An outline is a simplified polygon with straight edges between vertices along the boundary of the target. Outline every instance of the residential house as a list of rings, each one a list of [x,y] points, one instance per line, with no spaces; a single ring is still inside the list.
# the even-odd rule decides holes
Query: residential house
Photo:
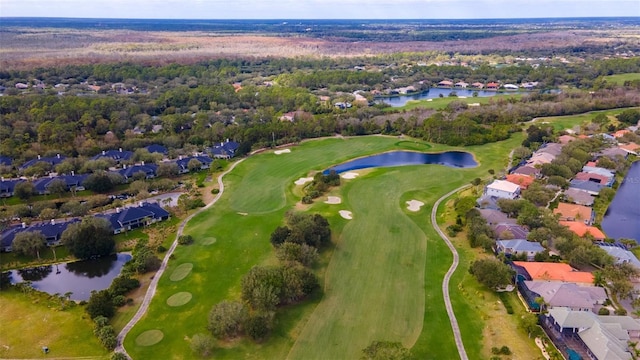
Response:
[[[598,173],[583,172],[576,173],[574,177],[575,180],[584,181],[588,181],[608,187],[612,186],[615,180],[615,176],[610,176],[602,175]]]
[[[518,90],[519,88],[520,87],[514,84],[507,83],[506,85],[505,83],[503,87],[507,90]]]
[[[486,89],[489,90],[495,90],[499,89],[500,85],[499,83],[494,82],[490,82],[486,84]]]
[[[0,156],[0,165],[5,166],[12,166],[13,160],[11,157],[5,156]]]
[[[129,151],[124,151],[121,147],[117,150],[104,150],[100,153],[92,157],[91,160],[97,160],[102,158],[106,158],[114,160],[118,165],[122,162],[128,161],[133,156],[133,152]]]
[[[566,344],[570,344],[575,352],[586,352],[586,354],[581,354],[581,358],[604,360],[629,360],[633,359],[630,349],[629,342],[638,342],[640,330],[640,322],[628,316],[601,316],[589,311],[577,311],[562,307],[557,307],[550,310],[542,320],[545,328],[551,331],[550,337],[555,340],[559,340]]]
[[[527,90],[531,90],[538,86],[539,82],[525,82],[521,84],[521,87]]]
[[[587,225],[583,222],[571,221],[559,221],[560,225],[567,227],[573,232],[579,236],[582,237],[589,235],[595,240],[602,241],[606,238],[606,235],[599,229],[595,227]]]
[[[619,244],[613,243],[598,242],[597,245],[604,250],[611,256],[615,259],[616,264],[628,263],[633,266],[640,271],[640,260],[630,251],[623,245]]]
[[[566,221],[578,221],[582,222],[587,225],[592,225],[595,218],[595,214],[592,208],[586,206],[574,204],[563,203],[559,203],[557,208],[553,210],[553,214],[559,214],[559,220]]]
[[[146,147],[144,148],[150,153],[159,153],[165,155],[169,154],[168,153],[168,149],[164,146],[157,144],[153,144]]]
[[[502,253],[509,257],[522,254],[526,255],[527,261],[533,261],[536,254],[543,252],[545,249],[540,243],[536,242],[531,242],[524,239],[514,239],[510,240],[502,240],[496,241],[496,253]]]
[[[620,144],[619,143],[618,148],[628,153],[629,154],[635,155],[639,155],[640,153],[640,145],[632,142],[631,143],[625,144]]]
[[[558,138],[558,142],[563,145],[565,145],[569,143],[570,142],[575,140],[575,137],[574,137],[570,135],[562,135]]]
[[[527,280],[534,280],[557,281],[569,282],[584,285],[593,285],[594,277],[592,273],[579,271],[564,263],[536,262],[527,262],[515,261],[511,264],[519,274],[524,274]]]
[[[234,141],[227,140],[215,145],[206,150],[212,157],[216,158],[229,159],[235,156],[240,144]]]
[[[534,177],[539,177],[541,173],[540,169],[535,167],[531,165],[524,165],[519,167],[512,171],[510,173],[514,174],[526,175]]]
[[[558,307],[565,307],[577,311],[589,311],[593,312],[597,305],[603,305],[608,298],[604,288],[600,287],[584,285],[581,286],[575,283],[555,281],[532,280],[534,281],[523,281],[522,284],[526,289],[524,292],[530,291],[525,298],[542,298],[544,301],[544,309],[552,309]],[[534,310],[540,310],[536,307]]]
[[[117,170],[117,173],[124,177],[125,182],[131,182],[134,178],[135,174],[140,173],[144,173],[144,179],[150,179],[155,178],[158,166],[154,164],[146,164],[145,165],[143,161],[141,165],[136,165],[130,166],[124,165],[122,169]]]
[[[591,194],[586,191],[574,188],[570,188],[566,190],[565,189],[564,193],[566,201],[580,205],[591,206],[593,205],[595,199]]]
[[[506,175],[506,181],[508,181],[517,185],[523,190],[527,189],[530,185],[534,182],[535,178],[531,176],[519,174],[510,174]]]
[[[109,221],[114,232],[114,234],[118,234],[127,231],[140,227],[150,225],[156,222],[167,220],[170,216],[170,214],[156,203],[141,203],[137,206],[116,209],[116,211],[112,213],[96,215]]]
[[[469,84],[465,82],[461,81],[454,84],[455,89],[456,88],[465,89],[467,88]]]
[[[561,154],[562,150],[562,149],[564,145],[560,143],[547,143],[535,152],[538,153],[546,153],[550,154],[554,156],[554,158]]]
[[[528,229],[522,226],[517,224],[507,223],[501,223],[493,226],[492,229],[496,235],[497,240],[522,239],[526,239],[529,233]]]
[[[0,182],[0,197],[4,198],[13,196],[14,192],[15,185],[26,180],[21,179],[5,179],[3,178]]]
[[[2,232],[2,238],[0,241],[1,250],[5,252],[12,252],[12,244],[17,234],[23,232],[39,232],[43,235],[48,246],[58,245],[60,243],[62,235],[69,225],[81,221],[78,219],[65,220],[52,220],[45,222],[34,224],[28,226],[24,223],[20,225],[11,227]]]
[[[504,213],[498,210],[490,209],[478,209],[481,216],[486,220],[488,225],[491,226],[499,224],[516,224],[517,219],[510,218]]]
[[[57,180],[61,180],[65,183],[66,187],[66,191],[70,191],[73,187],[76,190],[81,191],[85,189],[83,183],[89,175],[86,174],[79,175],[66,175],[45,177],[37,179],[33,182],[36,192],[40,195],[50,194],[50,186]]]
[[[33,159],[26,162],[19,167],[19,171],[23,171],[32,166],[33,166],[39,162],[47,163],[53,167],[57,165],[66,159],[66,157],[59,154],[58,154],[54,157],[41,157],[39,154],[36,159]]]
[[[613,148],[608,148],[601,151],[597,154],[596,155],[597,158],[604,156],[608,157],[614,160],[616,159],[616,157],[620,156],[626,159],[628,157],[629,153],[629,152],[618,147],[611,147]]]
[[[484,191],[484,195],[490,196],[498,198],[511,199],[516,199],[520,194],[520,186],[511,182],[503,180],[494,180],[492,183],[487,185]]]
[[[619,130],[613,133],[612,136],[617,139],[622,137],[626,134],[630,133],[631,131],[627,129],[621,129],[623,130]]]
[[[590,166],[590,164],[587,164],[589,165],[585,165],[582,169],[582,172],[596,174],[607,177],[608,178],[614,178],[615,176],[615,170],[612,170],[599,167],[595,166]]]
[[[442,81],[440,81],[437,85],[440,87],[452,87],[454,85],[452,81],[444,80]]]
[[[543,152],[536,152],[526,161],[526,165],[533,167],[538,166],[536,165],[541,166],[541,165],[551,163],[556,157],[556,156],[549,153]]]
[[[484,84],[480,82],[475,82],[471,84],[472,87],[476,89],[480,89],[484,88]]]
[[[213,161],[210,157],[206,156],[202,156],[182,157],[182,156],[174,162],[178,165],[180,175],[186,173],[190,171],[188,164],[192,159],[198,160],[201,164],[200,169],[198,170],[208,169]]]
[[[587,192],[591,195],[598,195],[602,188],[607,187],[603,184],[601,184],[588,180],[584,180],[572,179],[570,182],[570,189],[575,189]]]

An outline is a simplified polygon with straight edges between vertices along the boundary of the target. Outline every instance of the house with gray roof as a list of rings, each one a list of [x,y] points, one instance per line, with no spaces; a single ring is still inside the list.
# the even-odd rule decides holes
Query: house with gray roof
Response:
[[[640,271],[640,261],[631,251],[627,250],[624,245],[612,243],[598,242],[597,245],[604,250],[611,256],[615,259],[615,264],[628,263],[633,266]]]
[[[598,195],[602,188],[606,187],[606,185],[587,180],[572,179],[570,182],[569,188],[585,191],[591,195]]]
[[[615,177],[615,171],[613,170],[603,168],[594,166],[585,166],[587,165],[583,166],[582,172],[589,173],[597,174],[608,178],[612,178]]]
[[[523,282],[524,286],[536,296],[544,299],[544,305],[546,309],[550,309],[558,307],[564,307],[578,311],[589,311],[593,312],[597,305],[602,305],[608,298],[604,288],[593,286],[585,286],[574,283],[558,281],[551,281],[533,280]]]
[[[118,234],[127,231],[140,227],[150,225],[156,222],[167,220],[170,216],[169,212],[160,207],[157,203],[141,203],[136,206],[121,208],[117,208],[115,212],[96,215],[109,221],[114,232],[114,234]]]
[[[5,179],[3,178],[0,182],[0,197],[4,198],[5,197],[9,197],[13,196],[14,192],[15,185],[21,182],[22,182],[26,181],[22,179]]]
[[[127,161],[133,156],[133,152],[124,150],[120,148],[117,150],[104,150],[100,153],[91,158],[91,160],[97,160],[102,158],[106,158],[114,160],[118,164],[122,162]]]
[[[547,143],[535,152],[538,153],[546,153],[556,157],[561,154],[562,149],[564,145],[559,143]]]
[[[235,156],[240,144],[234,141],[228,139],[224,142],[222,142],[211,147],[207,151],[212,157],[217,158],[229,159]]]
[[[0,242],[0,250],[6,252],[12,252],[12,244],[17,234],[24,232],[39,232],[43,235],[48,246],[56,245],[60,243],[62,234],[67,228],[71,224],[79,222],[79,219],[63,220],[56,220],[52,219],[52,220],[45,222],[33,224],[28,226],[24,223],[23,224],[11,227],[2,232]]]
[[[526,239],[529,233],[529,231],[524,227],[520,225],[507,223],[501,223],[492,227],[492,229],[496,235],[497,239],[502,239],[509,240],[504,236],[509,233],[509,239]]]
[[[135,174],[140,173],[144,173],[144,179],[151,179],[156,177],[156,173],[158,166],[154,164],[146,164],[145,165],[143,161],[141,165],[136,165],[130,166],[124,165],[122,169],[117,170],[117,173],[124,177],[126,182],[130,182],[134,177]]]
[[[508,215],[499,210],[491,209],[487,208],[485,209],[477,209],[482,217],[486,220],[488,225],[495,225],[503,223],[508,224],[516,224],[518,219],[510,218],[509,219]]]
[[[602,360],[628,360],[632,359],[628,343],[638,341],[640,333],[640,322],[628,316],[600,316],[588,311],[576,311],[566,308],[558,307],[549,310],[543,321],[547,328],[552,332],[551,337],[555,341],[559,340],[571,345],[580,346],[573,351],[586,351],[587,358]]]
[[[144,148],[150,153],[159,153],[165,155],[169,154],[168,153],[168,149],[164,146],[157,144],[153,144],[146,147]]]
[[[510,240],[502,240],[496,241],[496,252],[504,254],[509,257],[511,256],[525,254],[528,261],[533,261],[536,254],[545,251],[544,247],[538,242],[531,242],[524,239],[514,239]]]
[[[511,173],[515,174],[526,175],[535,177],[539,177],[541,173],[540,169],[536,168],[537,167],[527,165],[523,165],[513,170]]]
[[[588,192],[577,188],[570,188],[564,191],[565,199],[568,202],[574,203],[579,205],[592,206],[594,202],[595,198]]]
[[[39,155],[34,159],[28,161],[23,164],[19,167],[19,170],[22,171],[26,170],[26,169],[35,165],[40,162],[46,163],[52,166],[53,167],[59,164],[67,158],[58,154],[56,156],[52,157],[42,157]]]

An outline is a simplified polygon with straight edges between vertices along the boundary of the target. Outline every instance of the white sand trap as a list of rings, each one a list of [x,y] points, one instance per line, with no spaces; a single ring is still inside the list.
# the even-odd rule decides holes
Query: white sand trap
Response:
[[[466,96],[458,96],[459,99],[465,99],[468,97]]]
[[[284,149],[282,150],[276,150],[275,149],[274,154],[278,155],[286,153],[290,153],[292,151],[289,149]]]
[[[341,202],[341,198],[336,196],[328,196],[328,199],[324,202],[327,204],[340,204]]]
[[[427,102],[429,102],[433,101],[433,99],[427,99]]]
[[[238,212],[239,215],[243,216],[247,216],[249,214],[245,212]]]
[[[416,212],[420,210],[420,209],[424,204],[423,202],[416,200],[409,200],[411,201],[406,201],[407,207],[409,211]]]
[[[360,174],[353,172],[348,172],[341,175],[341,178],[346,179],[354,179]]]
[[[340,216],[344,218],[345,219],[351,220],[353,218],[352,213],[351,211],[345,210],[340,210],[339,212]]]
[[[469,103],[468,106],[480,106],[480,103]]]
[[[313,181],[313,177],[303,177],[293,182],[297,185],[303,185],[309,182]]]

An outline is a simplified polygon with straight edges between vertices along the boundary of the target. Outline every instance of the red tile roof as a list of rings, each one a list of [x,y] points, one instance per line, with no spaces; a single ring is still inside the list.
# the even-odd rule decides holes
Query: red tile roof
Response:
[[[519,185],[522,189],[526,189],[533,183],[535,179],[532,177],[527,175],[517,174],[510,174],[506,176],[506,180],[512,183]]]
[[[567,264],[563,263],[533,262],[529,262],[513,261],[514,264],[523,268],[528,272],[532,279],[537,280],[553,280],[578,283],[593,284],[594,278],[593,273],[577,271]]]
[[[559,203],[557,208],[552,212],[555,214],[560,214],[560,220],[572,221],[589,222],[592,216],[592,209],[586,206],[573,204],[563,203]]]
[[[595,227],[587,225],[581,222],[569,221],[559,221],[559,224],[569,228],[573,232],[577,234],[578,236],[582,237],[589,233],[594,239],[599,240],[603,240],[607,237],[601,230]]]

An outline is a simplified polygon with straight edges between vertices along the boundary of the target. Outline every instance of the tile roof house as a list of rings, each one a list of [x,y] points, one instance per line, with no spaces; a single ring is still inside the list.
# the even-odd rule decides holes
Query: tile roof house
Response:
[[[33,183],[35,187],[36,191],[39,195],[50,194],[50,186],[57,180],[61,180],[65,183],[67,192],[68,191],[75,187],[76,190],[81,191],[85,189],[83,183],[89,175],[87,174],[82,174],[80,175],[64,175],[52,177],[45,177],[37,179]]]
[[[160,221],[167,220],[170,216],[170,214],[156,203],[141,203],[137,206],[122,208],[118,208],[116,212],[105,214],[95,215],[109,221],[114,231],[114,234],[118,234],[130,230],[143,226],[146,226]]]
[[[544,152],[536,152],[526,161],[526,165],[534,167],[537,165],[541,165],[545,164],[550,163],[556,158],[556,156],[552,154]]]
[[[604,250],[611,256],[615,259],[615,264],[628,263],[635,267],[636,269],[640,270],[640,260],[636,257],[634,253],[626,249],[625,245],[607,243],[603,242],[600,242],[596,244]]]
[[[566,198],[566,201],[581,205],[592,206],[594,202],[595,198],[590,194],[586,191],[574,188],[570,188],[566,190],[565,189],[564,194]]]
[[[582,284],[593,285],[594,277],[592,273],[578,271],[574,269],[569,265],[564,263],[536,262],[528,262],[514,261],[512,265],[525,270],[531,280],[561,281]]]
[[[618,148],[625,151],[629,154],[638,155],[640,152],[640,145],[637,144],[632,142],[633,143],[626,144],[622,144],[618,145]]]
[[[576,138],[570,135],[561,135],[558,139],[559,143],[565,145],[572,141],[576,140]]]
[[[588,311],[576,311],[566,308],[558,307],[550,310],[542,321],[554,330],[554,338],[567,339],[567,341],[578,342],[577,346],[586,351],[587,358],[602,360],[629,360],[633,358],[629,349],[629,342],[638,340],[640,336],[640,322],[628,316],[600,316]]]
[[[564,307],[578,311],[593,311],[596,305],[602,305],[608,298],[604,288],[593,286],[580,286],[574,283],[570,283],[559,281],[547,281],[535,280],[533,281],[524,281],[523,283],[529,291],[544,299],[545,309],[550,309],[558,307]]]
[[[480,89],[484,88],[484,84],[480,82],[475,82],[470,85],[474,88]]]
[[[581,205],[564,203],[559,203],[557,208],[553,210],[553,214],[560,214],[559,220],[568,221],[579,221],[589,225],[593,223],[595,216],[593,209],[589,207]]]
[[[601,151],[597,154],[596,155],[597,158],[604,156],[614,159],[619,156],[622,156],[623,158],[627,158],[629,154],[628,152],[624,150],[617,147],[612,147],[614,148],[609,148]]]
[[[529,233],[529,231],[524,227],[520,225],[507,223],[501,223],[492,227],[497,239],[501,240],[504,239],[506,240],[511,239],[526,239]]]
[[[234,141],[226,140],[227,141],[213,146],[206,150],[208,153],[215,158],[220,158],[229,159],[235,156],[240,144]]]
[[[97,160],[103,158],[113,159],[116,163],[120,163],[124,161],[128,161],[133,156],[133,152],[124,150],[120,147],[119,150],[104,150],[100,153],[92,157],[91,160]]]
[[[456,88],[467,88],[469,84],[465,82],[461,81],[454,84],[455,89]]]
[[[526,189],[534,182],[535,178],[531,176],[519,174],[510,174],[506,175],[506,181],[508,181],[517,185],[519,185],[522,190]]]
[[[486,186],[484,191],[484,195],[496,197],[498,198],[513,199],[517,198],[520,194],[520,186],[504,180],[495,180],[491,183]]]
[[[600,240],[601,241],[605,239],[606,235],[599,229],[595,227],[587,225],[581,222],[571,221],[559,221],[560,225],[567,227],[573,232],[579,236],[584,238],[588,234],[596,240]]]
[[[438,83],[438,86],[443,87],[451,87],[453,86],[453,82],[447,80],[443,80]]]
[[[144,162],[140,165],[136,165],[130,166],[124,165],[122,169],[115,171],[122,176],[125,180],[127,182],[131,181],[136,173],[140,173],[141,172],[145,174],[144,178],[147,179],[156,178],[156,173],[158,166],[154,164],[144,164]]]
[[[495,82],[490,82],[486,84],[486,88],[492,90],[497,90],[500,86],[500,84]]]
[[[610,178],[616,177],[615,176],[615,170],[611,170],[595,166],[584,165],[581,172],[596,174]]]
[[[515,255],[525,254],[528,261],[533,261],[536,254],[543,252],[545,249],[540,243],[536,242],[531,242],[524,239],[514,239],[512,240],[502,240],[496,241],[496,252],[503,253],[508,256]]]
[[[56,245],[60,243],[62,234],[70,224],[80,222],[80,219],[72,219],[67,221],[55,220],[34,224],[28,226],[24,224],[12,227],[2,232],[2,237],[0,241],[0,250],[7,252],[12,251],[12,244],[17,234],[23,232],[39,232],[43,234],[48,246]]]
[[[562,149],[564,145],[559,143],[548,143],[546,144],[536,151],[536,153],[547,153],[556,157],[561,154],[562,150]]]
[[[587,172],[582,171],[578,173],[574,176],[574,179],[579,180],[584,180],[594,182],[608,187],[612,186],[615,180],[615,176],[609,176],[603,175],[599,173]]]

